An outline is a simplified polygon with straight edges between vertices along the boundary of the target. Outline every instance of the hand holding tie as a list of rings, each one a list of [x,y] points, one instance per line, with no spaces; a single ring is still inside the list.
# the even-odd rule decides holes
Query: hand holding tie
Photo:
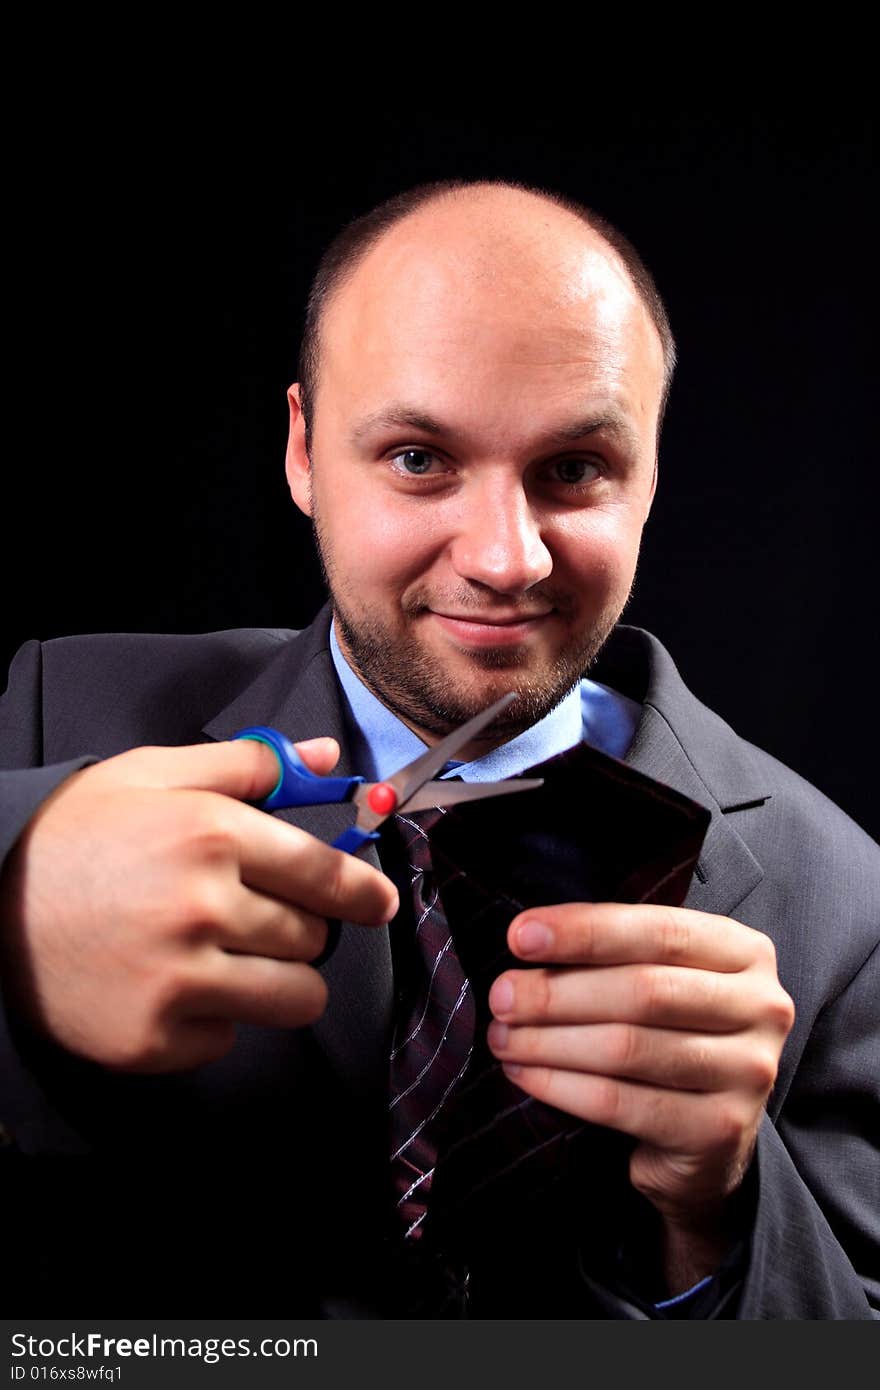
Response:
[[[493,984],[488,1001],[494,1015],[487,1041],[512,1081],[534,1097],[585,1120],[630,1134],[639,1141],[630,1158],[630,1181],[663,1216],[668,1255],[684,1243],[693,1254],[679,1281],[710,1272],[723,1246],[724,1211],[751,1163],[763,1109],[776,1077],[780,1053],[794,1019],[794,1005],[777,978],[775,948],[767,936],[731,919],[670,906],[570,903],[521,913],[509,926],[508,943],[515,956],[547,967],[505,971]],[[707,1233],[719,1237],[696,1255]]]

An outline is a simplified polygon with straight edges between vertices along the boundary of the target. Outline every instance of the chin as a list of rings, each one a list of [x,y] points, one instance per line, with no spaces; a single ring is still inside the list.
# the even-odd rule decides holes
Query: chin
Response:
[[[533,665],[533,659],[526,645],[516,647],[506,646],[479,648],[479,650],[459,650],[468,667],[487,671],[506,670],[523,672],[530,674],[529,667]]]

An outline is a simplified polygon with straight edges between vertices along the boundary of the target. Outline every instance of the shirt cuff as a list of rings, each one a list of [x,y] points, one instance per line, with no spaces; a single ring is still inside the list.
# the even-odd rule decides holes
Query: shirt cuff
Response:
[[[735,1318],[739,1296],[748,1267],[751,1231],[754,1223],[757,1190],[756,1175],[753,1164],[735,1198],[730,1215],[730,1245],[722,1261],[713,1273],[702,1278],[689,1288],[674,1295],[665,1292],[662,1262],[662,1223],[655,1209],[638,1194],[634,1194],[621,1229],[621,1235],[610,1276],[610,1286],[648,1318],[662,1320]]]

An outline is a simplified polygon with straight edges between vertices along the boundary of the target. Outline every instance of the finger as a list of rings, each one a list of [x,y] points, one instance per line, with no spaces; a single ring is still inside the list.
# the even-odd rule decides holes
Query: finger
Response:
[[[659,1087],[698,1091],[746,1090],[765,1097],[776,1079],[779,1051],[770,1041],[741,1033],[719,1035],[644,1027],[627,1023],[544,1027],[512,1027],[493,1021],[488,1028],[488,1043],[495,1056],[506,1063],[583,1072],[643,1082]]]
[[[135,1059],[127,1059],[123,1067],[106,1062],[102,1064],[110,1071],[118,1071],[123,1073],[160,1074],[190,1069],[218,1059],[230,1051],[236,1042],[235,1022],[228,1019],[194,1018],[177,1019],[167,1019],[164,1030],[160,1030],[153,1047]]]
[[[251,807],[231,803],[224,810],[234,829],[241,880],[250,887],[316,915],[371,925],[381,925],[390,921],[399,909],[399,897],[395,885],[378,870],[360,858],[335,849],[299,828]]]
[[[513,952],[523,958],[563,964],[609,965],[642,962],[682,965],[725,972],[740,971],[758,957],[775,960],[775,952],[768,936],[728,918],[687,909],[650,904],[570,903],[530,910],[514,919],[508,931],[508,941]]]
[[[620,1131],[663,1149],[685,1154],[736,1147],[742,1135],[754,1125],[755,1106],[733,1093],[699,1093],[666,1089],[615,1078],[549,1068],[507,1066],[502,1069],[516,1085],[534,1097],[588,1122]]]
[[[610,966],[599,969],[555,967],[505,972],[493,984],[488,999],[494,1016],[509,1024],[569,1024],[619,1022],[724,1033],[753,1026],[759,1021],[771,1021],[775,1014],[775,1000],[770,987],[746,977],[684,967],[652,965]]]
[[[242,801],[256,801],[268,795],[277,784],[279,773],[279,756],[266,744],[250,737],[236,740],[180,747],[151,746],[135,749],[109,760],[104,766],[125,764],[132,771],[140,785],[198,789],[219,792]],[[319,738],[298,743],[295,747],[311,771],[324,776],[339,759],[339,746],[333,738]]]
[[[283,960],[311,961],[320,955],[326,945],[328,930],[326,919],[290,905],[280,900],[242,886],[229,904],[227,919],[219,927],[214,938],[217,946],[230,952],[262,956]]]
[[[283,1028],[308,1026],[318,1020],[325,1008],[328,996],[326,984],[318,972],[306,963],[270,959],[260,956],[238,955],[217,951],[210,964],[203,964],[198,987],[187,995],[186,1015],[190,1018],[229,1019],[236,1022]]]

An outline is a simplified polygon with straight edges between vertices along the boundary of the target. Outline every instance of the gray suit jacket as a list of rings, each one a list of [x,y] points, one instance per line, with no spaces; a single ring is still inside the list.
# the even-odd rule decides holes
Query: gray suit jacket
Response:
[[[243,1027],[229,1057],[186,1074],[164,1077],[117,1076],[33,1038],[13,1015],[3,1024],[0,1116],[9,1140],[4,1153],[21,1231],[9,1310],[71,1315],[99,1308],[103,1315],[398,1316],[399,1288],[385,1266],[387,1173],[383,1124],[394,985],[387,931],[347,928],[325,967],[330,1006],[313,1029],[283,1030]],[[746,1272],[736,1300],[723,1315],[749,1319],[856,1319],[880,1316],[880,1170],[878,1162],[878,921],[880,849],[828,799],[767,754],[742,740],[686,689],[668,653],[650,633],[620,626],[593,675],[643,702],[643,713],[626,762],[707,807],[712,819],[685,905],[743,921],[774,939],[782,983],[795,1000],[797,1014],[759,1135]],[[28,643],[17,653],[0,711],[0,857],[47,794],[74,769],[134,746],[223,739],[250,723],[273,724],[294,739],[332,733],[346,749],[345,719],[328,649],[328,611],[304,632],[245,630],[198,635],[97,635]],[[608,1292],[605,1271],[595,1263],[589,1227],[543,1221],[473,1253],[471,1314],[486,1317],[640,1317],[641,1311]],[[325,840],[333,839],[354,817],[348,805],[280,813]],[[290,1270],[281,1286],[274,1273],[279,1256]],[[598,1174],[575,1175],[588,1190]],[[75,1269],[66,1264],[63,1251],[76,1251]]]

